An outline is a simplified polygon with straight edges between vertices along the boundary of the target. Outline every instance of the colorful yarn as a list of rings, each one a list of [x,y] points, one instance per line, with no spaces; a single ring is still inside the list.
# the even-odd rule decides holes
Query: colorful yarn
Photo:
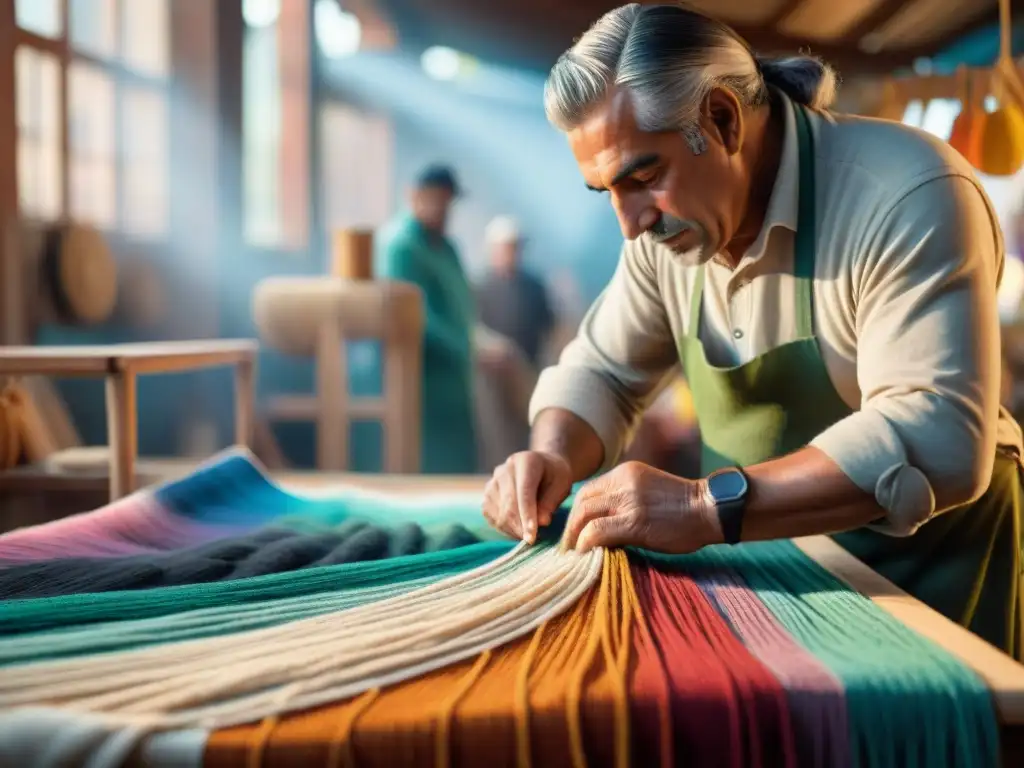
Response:
[[[964,668],[949,676],[946,664],[957,665],[945,652],[904,628],[863,597],[849,591],[789,544],[770,544],[733,563],[729,549],[707,558],[662,558],[635,554],[624,577],[617,566],[624,553],[608,553],[601,582],[568,612],[547,622],[532,635],[405,684],[374,692],[372,700],[356,699],[281,718],[269,732],[258,724],[217,731],[209,739],[203,765],[221,768],[256,765],[269,768],[297,763],[364,766],[419,765],[469,766],[485,760],[489,768],[530,768],[578,765],[822,765],[983,766],[999,764],[991,701],[975,695],[981,683]],[[876,718],[842,717],[845,676],[828,666],[788,631],[800,623],[811,629],[804,639],[814,638],[815,626],[842,622],[844,617],[821,608],[836,592],[858,604],[855,619],[870,613],[866,632],[840,645],[858,653],[864,666],[894,628],[902,637],[921,688],[912,691],[875,674],[860,676],[860,695],[873,701]],[[782,588],[773,595],[786,605],[785,621],[755,595],[745,577],[758,578],[765,569],[781,574],[800,571],[804,588],[791,602]],[[967,707],[962,718],[920,693],[931,686],[945,690]],[[900,712],[901,729],[879,728],[878,719]],[[322,763],[329,753],[349,755],[349,763]],[[929,751],[908,746],[916,740],[932,740],[937,748]],[[967,747],[951,748],[957,739],[967,739]]]
[[[304,534],[276,527],[264,528],[247,535],[222,539],[198,547],[166,553],[120,558],[69,558],[29,564],[0,570],[0,599],[53,597],[62,595],[143,589],[234,580],[313,567],[377,560],[448,550],[478,542],[478,538],[462,526],[452,526],[428,536],[418,525],[407,523],[392,529],[359,521],[349,521],[338,529],[316,534]]]
[[[419,499],[403,499],[355,488],[345,488],[328,496],[291,494],[273,482],[248,452],[233,449],[190,475],[152,490],[142,491],[100,509],[0,535],[0,568],[64,558],[100,558],[148,555],[201,545],[224,538],[243,535],[267,525],[318,534],[350,522],[393,527],[416,523],[429,539],[441,539],[454,523],[466,526],[477,540],[500,540],[480,513],[480,494],[441,494]]]
[[[149,558],[160,567],[229,551],[233,576],[212,582],[0,601],[0,735],[36,723],[8,752],[0,738],[0,762],[55,766],[58,752],[114,766],[140,745],[155,756],[158,744],[192,744],[169,759],[174,765],[258,768],[295,765],[553,768],[700,765],[773,768],[777,766],[986,766],[999,764],[999,738],[991,696],[974,672],[829,574],[789,541],[716,548],[685,557],[626,551],[560,552],[556,525],[537,546],[492,541],[421,553],[440,529],[463,521],[474,535],[478,511],[438,499],[374,503],[370,496],[312,499],[279,494],[262,473],[229,463],[225,491],[214,465],[154,500],[180,518],[210,528],[252,525],[256,532]],[[374,531],[378,556],[406,553],[378,560],[315,567],[313,555],[362,531]],[[262,548],[293,541],[312,547],[305,559],[288,556],[237,574],[236,567]],[[4,571],[0,584],[27,584],[32,567]],[[126,560],[89,561],[95,568],[125,567]],[[84,736],[76,747],[65,735],[78,728]],[[422,513],[421,528],[408,527]]]

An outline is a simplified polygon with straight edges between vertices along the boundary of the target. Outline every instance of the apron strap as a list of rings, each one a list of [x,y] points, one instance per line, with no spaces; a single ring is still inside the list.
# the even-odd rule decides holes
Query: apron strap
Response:
[[[794,269],[796,308],[796,329],[798,338],[809,338],[814,335],[813,312],[813,291],[816,244],[816,226],[815,163],[813,137],[808,116],[804,107],[793,102],[793,108],[797,133],[799,153],[799,180],[797,229],[795,237]]]
[[[691,294],[689,312],[689,325],[687,331],[687,335],[694,339],[698,339],[703,290],[705,279],[705,265],[701,264],[697,269]]]
[[[794,266],[797,339],[809,338],[814,335],[813,316],[813,291],[816,238],[815,171],[813,137],[805,107],[792,103],[797,133],[799,156],[798,215],[795,241]],[[690,301],[688,336],[698,339],[700,317],[705,277],[705,265],[701,264],[697,269]]]

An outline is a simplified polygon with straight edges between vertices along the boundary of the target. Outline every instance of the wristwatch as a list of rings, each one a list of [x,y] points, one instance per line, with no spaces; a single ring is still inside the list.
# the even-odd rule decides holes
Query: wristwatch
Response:
[[[746,475],[738,468],[724,468],[711,473],[706,479],[707,489],[717,511],[725,543],[732,544],[739,543],[749,486]]]

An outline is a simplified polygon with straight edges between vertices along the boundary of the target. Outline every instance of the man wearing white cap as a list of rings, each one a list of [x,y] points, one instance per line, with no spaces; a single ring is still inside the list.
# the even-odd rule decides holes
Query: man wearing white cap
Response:
[[[532,365],[537,365],[544,340],[553,327],[554,318],[545,287],[538,279],[521,268],[521,254],[523,239],[518,222],[510,216],[498,216],[489,223],[485,231],[485,239],[491,255],[491,270],[480,287],[478,301],[481,323],[514,341]]]

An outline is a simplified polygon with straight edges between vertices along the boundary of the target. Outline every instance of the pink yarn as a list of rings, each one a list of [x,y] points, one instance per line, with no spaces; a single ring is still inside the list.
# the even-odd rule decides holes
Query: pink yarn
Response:
[[[159,552],[198,545],[221,538],[247,532],[251,527],[244,525],[214,525],[201,523],[175,514],[161,505],[151,493],[142,491],[90,512],[82,513],[40,525],[19,529],[0,535],[0,568],[57,558],[78,557],[115,557]]]

